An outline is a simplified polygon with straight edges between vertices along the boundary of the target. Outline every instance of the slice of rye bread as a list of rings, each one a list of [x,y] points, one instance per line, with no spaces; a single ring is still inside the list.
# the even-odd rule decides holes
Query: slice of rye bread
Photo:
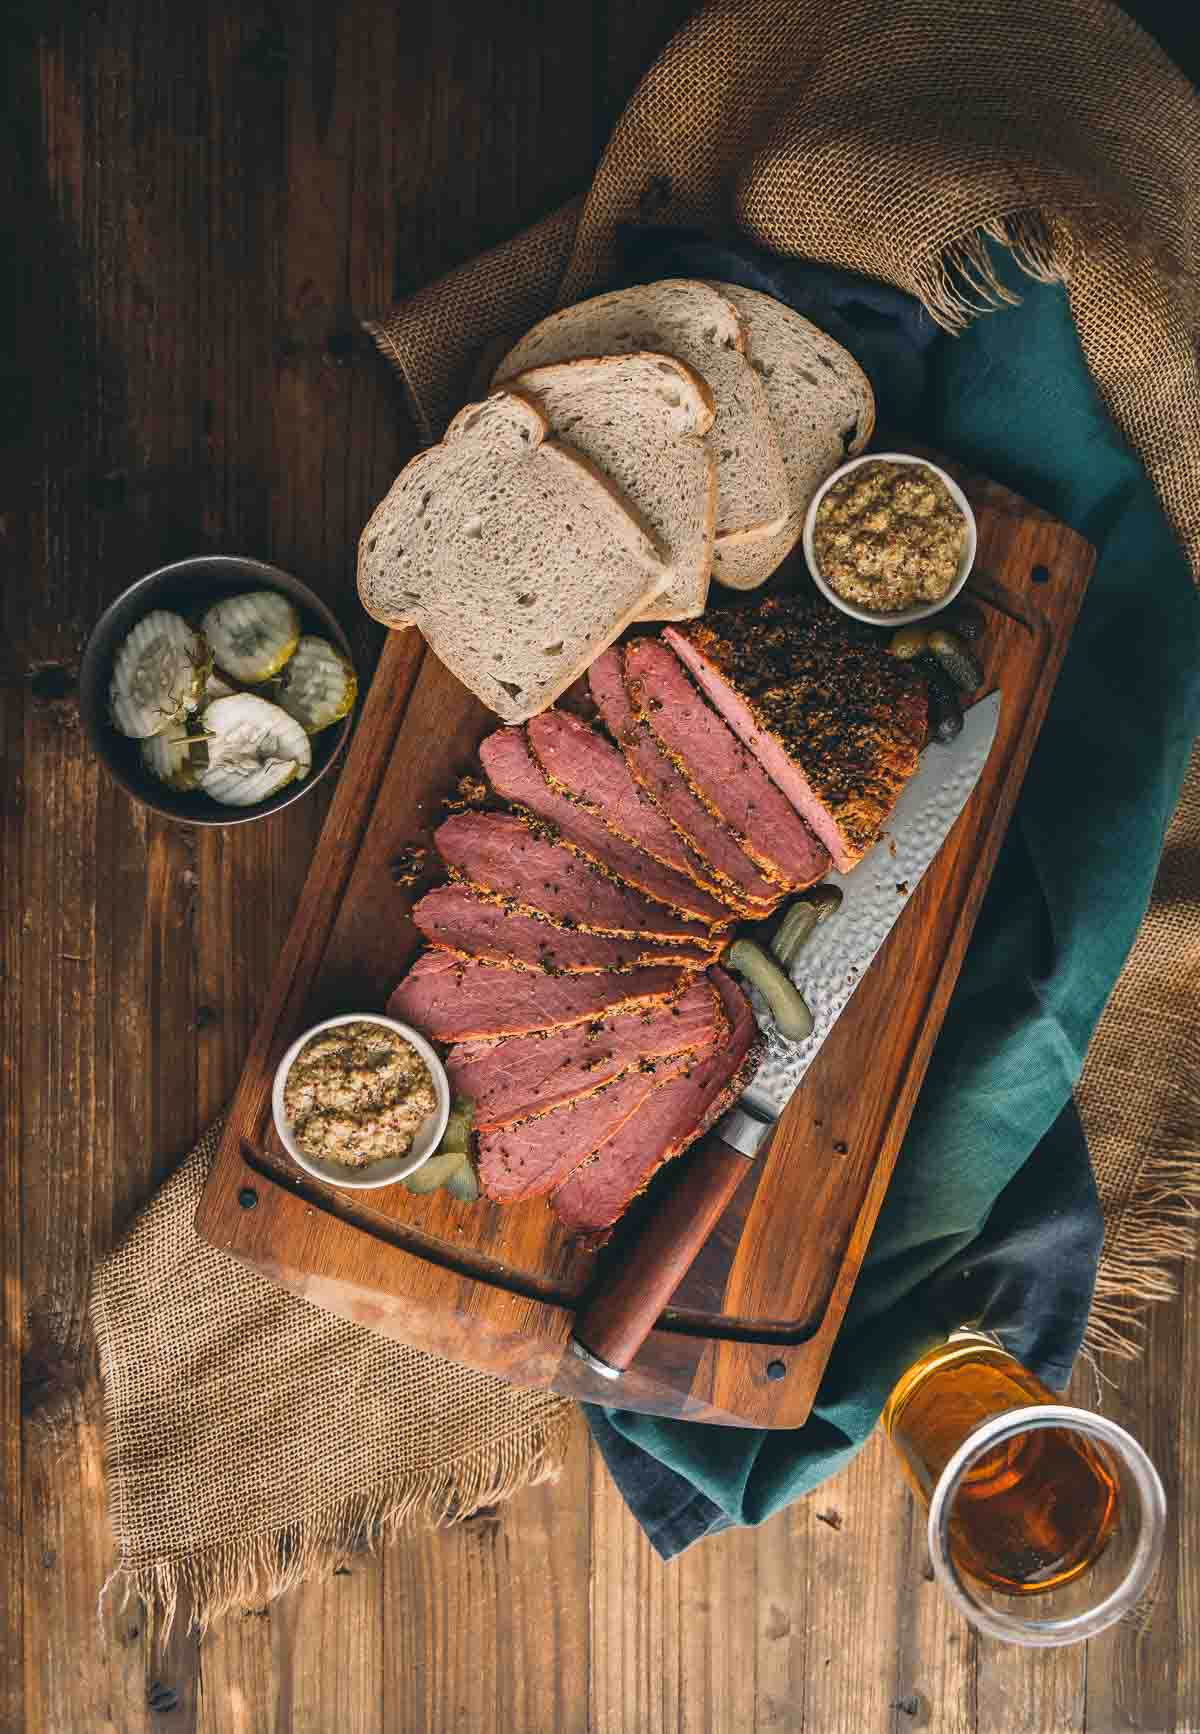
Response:
[[[926,721],[925,681],[872,634],[827,604],[779,597],[720,614],[718,621],[663,634],[714,705],[829,851],[839,872],[849,871],[877,841],[904,784],[916,769]]]
[[[704,437],[713,424],[713,397],[705,381],[676,357],[646,353],[593,357],[536,367],[517,375],[508,383],[541,410],[555,435],[580,452],[615,484],[649,529],[663,554],[669,582],[643,617],[686,621],[703,613],[712,565],[716,502],[716,461]]]
[[[865,448],[875,426],[875,401],[869,380],[850,353],[815,325],[772,296],[743,286],[714,281],[709,285],[735,305],[745,338],[745,356],[764,383],[773,423],[782,448],[789,486],[790,509],[786,523],[777,536],[716,553],[712,575],[729,588],[751,589],[765,581],[788,556],[800,538],[807,509],[818,487],[838,465]]]
[[[776,536],[788,517],[790,498],[781,447],[772,425],[765,386],[743,355],[744,340],[733,304],[703,282],[690,279],[668,279],[604,294],[553,314],[533,327],[509,352],[496,371],[497,384],[535,366],[597,356],[654,351],[675,356],[704,377],[715,401],[715,419],[706,438],[717,465],[716,544]]]
[[[550,1112],[565,1103],[591,1095],[626,1072],[676,1054],[706,1055],[722,1044],[730,1029],[714,984],[700,975],[676,1003],[660,1009],[627,1011],[587,1025],[576,1025],[550,1033],[505,1039],[494,1043],[459,1043],[448,1053],[446,1067],[454,1093],[473,1102],[475,1131],[491,1130]]]
[[[650,726],[658,742],[700,800],[732,829],[741,845],[766,872],[790,890],[801,890],[817,882],[829,870],[830,856],[755,756],[695,685],[678,655],[658,637],[631,642],[624,654],[626,688],[634,714]]]
[[[552,828],[529,823],[514,814],[466,813],[447,819],[434,833],[435,845],[449,868],[463,881],[510,902],[515,907],[569,921],[586,930],[624,937],[709,941],[709,925],[677,913],[596,867],[555,839]]]
[[[712,970],[711,979],[716,983],[730,1028],[728,1038],[709,1056],[682,1071],[647,1099],[636,1114],[558,1187],[549,1202],[565,1229],[596,1244],[649,1183],[658,1168],[681,1153],[706,1132],[743,1091],[759,1065],[764,1046],[748,999],[724,971]]]
[[[542,915],[525,914],[502,899],[455,881],[429,892],[413,908],[412,919],[430,945],[459,956],[552,975],[595,973],[655,965],[676,965],[700,969],[715,958],[721,942],[660,941],[649,935],[627,938],[592,933]]]
[[[728,827],[703,805],[662,750],[649,727],[634,716],[626,693],[622,653],[615,647],[605,651],[588,672],[589,689],[603,721],[623,755],[635,780],[690,849],[694,850],[719,881],[721,892],[750,920],[768,916],[784,894],[784,887],[767,877],[742,848]]]
[[[535,406],[514,392],[500,392],[459,412],[440,443],[407,465],[365,527],[359,544],[358,587],[366,610],[390,627],[416,625],[442,662],[501,719],[520,722],[552,702],[666,587],[670,573],[652,539],[614,487],[576,451],[547,437],[547,420]]]
[[[739,913],[745,913],[745,904],[728,882],[723,882],[682,838],[664,814],[639,785],[620,749],[594,727],[564,709],[553,708],[530,720],[525,731],[530,747],[548,779],[599,818],[613,831],[659,861],[685,875]]]
[[[626,1073],[594,1094],[566,1104],[545,1115],[480,1135],[477,1145],[479,1177],[484,1195],[498,1203],[513,1203],[549,1193],[633,1116],[654,1092],[691,1063],[692,1056],[687,1054],[649,1064],[646,1069]]]
[[[555,828],[559,841],[623,882],[675,910],[712,925],[730,922],[734,912],[699,887],[691,878],[663,864],[608,828],[603,820],[550,783],[532,753],[523,730],[505,728],[484,739],[479,749],[480,763],[493,786],[502,796]]]
[[[445,1042],[491,1040],[588,1023],[624,1008],[664,1006],[679,997],[695,978],[693,972],[657,967],[618,973],[549,977],[455,957],[443,951],[427,951],[418,958],[388,1000],[388,1015],[404,1021],[435,1040]]]

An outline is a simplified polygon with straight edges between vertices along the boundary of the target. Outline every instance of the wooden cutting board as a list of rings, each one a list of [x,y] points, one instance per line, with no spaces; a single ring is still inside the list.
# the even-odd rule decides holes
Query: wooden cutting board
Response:
[[[393,862],[428,838],[494,719],[425,650],[416,632],[391,634],[372,684],[196,1219],[198,1233],[317,1303],[409,1343],[525,1383],[611,1403],[615,1392],[565,1352],[576,1304],[606,1259],[621,1260],[629,1226],[672,1185],[682,1164],[668,1166],[599,1255],[572,1246],[541,1199],[507,1208],[413,1195],[400,1185],[366,1193],[338,1192],[303,1175],[282,1151],[271,1122],[270,1089],[277,1060],[301,1029],[336,1012],[379,1009],[421,942],[408,916],[415,895],[394,883]],[[794,1427],[804,1422],[852,1290],[1093,565],[1094,552],[1079,536],[1003,488],[951,466],[979,516],[979,553],[969,592],[986,611],[985,689],[1004,692],[999,731],[988,764],[964,812],[803,1081],[763,1159],[755,1165],[619,1389],[622,1407],[727,1424]]]

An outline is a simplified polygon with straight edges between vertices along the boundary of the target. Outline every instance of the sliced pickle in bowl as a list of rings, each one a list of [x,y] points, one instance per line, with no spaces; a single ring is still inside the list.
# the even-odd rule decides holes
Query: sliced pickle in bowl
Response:
[[[262,590],[226,598],[212,605],[203,616],[201,627],[219,669],[234,680],[255,686],[277,675],[295,652],[301,636],[301,619],[291,600],[273,591]]]
[[[133,626],[116,654],[109,691],[110,711],[114,727],[131,739],[151,738],[179,721],[200,703],[211,660],[205,641],[178,613],[156,609]]]
[[[179,792],[190,792],[199,789],[201,776],[208,763],[207,741],[203,734],[190,732],[187,721],[179,721],[157,734],[140,742],[140,756],[147,771],[165,785]]]
[[[272,698],[312,735],[341,720],[353,707],[358,687],[353,666],[326,639],[305,634],[300,639],[295,651],[273,684]]]
[[[237,693],[211,702],[202,713],[201,725],[207,737],[208,763],[199,780],[199,787],[215,801],[234,806],[249,806],[268,798],[296,779],[304,779],[311,767],[311,744],[303,728],[280,707],[253,694]]]

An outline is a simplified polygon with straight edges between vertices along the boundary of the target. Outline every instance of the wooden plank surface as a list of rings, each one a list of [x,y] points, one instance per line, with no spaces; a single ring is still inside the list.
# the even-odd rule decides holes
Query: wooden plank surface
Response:
[[[936,1730],[1181,1734],[1200,1727],[1200,1424],[1183,1369],[1200,1357],[1200,1266],[1184,1273],[1181,1299],[1151,1314],[1145,1360],[1113,1367],[1100,1404],[1143,1436],[1163,1471],[1174,1516],[1168,1557],[1145,1630],[1122,1629],[1063,1659],[975,1646],[931,1604],[906,1496],[877,1439],[841,1477],[757,1531],[726,1534],[664,1568],[636,1529],[578,1429],[565,1477],[456,1532],[410,1540],[264,1612],[224,1621],[202,1645],[180,1631],[163,1652],[138,1607],[95,1606],[111,1561],[96,1410],[75,1395],[92,1373],[83,1311],[92,1260],[227,1097],[240,1070],[328,798],[324,792],[260,827],[197,836],[148,820],[114,791],[83,750],[70,695],[88,625],[130,577],[168,558],[215,549],[259,554],[298,571],[340,609],[366,667],[377,638],[351,605],[351,547],[358,525],[411,446],[395,389],[356,334],[352,316],[505,234],[582,181],[636,72],[688,8],[679,0],[392,7],[378,0],[168,4],[166,0],[48,1],[11,18],[7,114],[15,125],[15,323],[2,320],[0,725],[4,769],[0,1042],[6,1158],[0,1201],[5,1350],[21,1349],[25,1408],[58,1398],[55,1425],[16,1420],[15,1355],[6,1351],[0,1395],[5,1480],[0,1601],[0,1729],[38,1734],[332,1730],[802,1730],[809,1734]],[[1171,47],[1180,12],[1143,0]]]

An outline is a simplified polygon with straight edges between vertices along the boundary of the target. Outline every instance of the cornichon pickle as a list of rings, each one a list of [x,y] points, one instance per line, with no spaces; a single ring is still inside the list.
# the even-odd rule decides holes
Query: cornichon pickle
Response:
[[[947,612],[943,619],[945,626],[959,637],[969,643],[977,642],[984,636],[986,621],[983,611],[974,603],[968,600],[959,599]]]
[[[785,969],[790,969],[817,926],[841,906],[843,894],[837,886],[822,883],[789,903],[771,943],[771,952]]]
[[[730,968],[742,975],[762,993],[779,1033],[788,1039],[800,1041],[812,1033],[814,1019],[807,1003],[776,961],[752,941],[738,939],[727,948],[724,958]]]
[[[473,1103],[469,1098],[456,1096],[452,1102],[446,1127],[438,1146],[438,1153],[450,1150],[456,1150],[466,1153],[469,1149],[469,1142],[473,1129]]]
[[[921,668],[928,685],[928,708],[927,717],[929,738],[947,745],[960,734],[963,726],[963,719],[958,687],[931,657],[922,659]]]
[[[923,624],[913,623],[900,628],[893,633],[889,646],[891,654],[902,660],[911,660],[927,650],[929,642],[929,631]]]
[[[447,1192],[460,1202],[469,1203],[476,1202],[480,1196],[479,1182],[473,1164],[468,1160],[453,1172],[445,1184]]]
[[[785,970],[789,970],[820,922],[820,913],[817,907],[802,898],[798,898],[789,905],[771,942],[771,952]]]
[[[828,883],[820,883],[804,894],[804,901],[816,907],[818,911],[818,920],[822,922],[839,909],[844,899],[844,895],[840,888]]]
[[[414,1194],[423,1195],[431,1193],[448,1181],[469,1158],[465,1150],[440,1150],[432,1156],[416,1171],[403,1179],[404,1186]]]
[[[966,644],[955,634],[940,628],[930,632],[928,640],[928,651],[955,683],[965,691],[973,692],[981,685],[983,677],[982,671]]]

